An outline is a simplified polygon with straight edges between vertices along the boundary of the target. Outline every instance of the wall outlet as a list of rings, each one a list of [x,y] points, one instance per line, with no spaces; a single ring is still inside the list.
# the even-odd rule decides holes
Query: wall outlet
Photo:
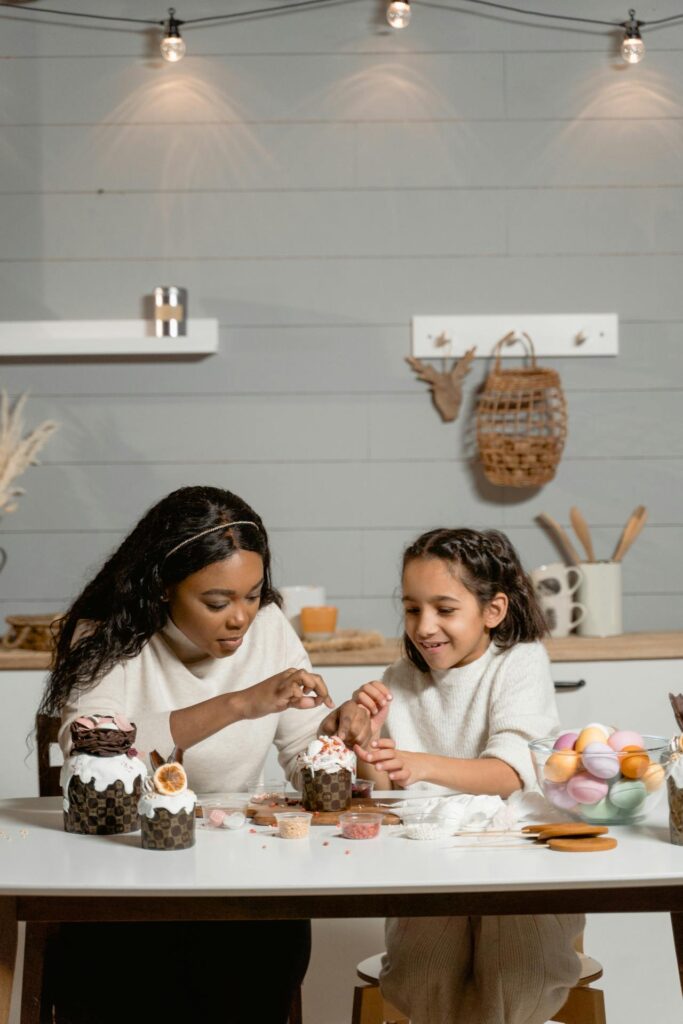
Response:
[[[531,337],[537,355],[558,357],[573,356],[616,356],[618,352],[618,314],[580,314],[529,315],[517,313],[508,315],[482,315],[478,316],[436,315],[414,316],[412,322],[412,353],[416,358],[461,357],[467,349],[477,346],[476,357],[489,358],[496,342],[511,331],[519,335],[525,332]],[[501,357],[520,357],[524,351],[521,344],[502,347]]]

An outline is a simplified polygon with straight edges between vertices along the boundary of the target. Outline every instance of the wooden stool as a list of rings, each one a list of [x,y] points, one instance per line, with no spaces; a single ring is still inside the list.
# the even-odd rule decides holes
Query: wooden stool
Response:
[[[606,1024],[604,992],[587,987],[602,976],[603,970],[598,961],[577,950],[581,963],[581,976],[576,986],[571,989],[565,1003],[551,1020],[564,1024]],[[361,961],[357,966],[357,976],[366,984],[355,987],[351,1024],[409,1024],[409,1019],[383,998],[378,985],[382,954],[378,954]]]

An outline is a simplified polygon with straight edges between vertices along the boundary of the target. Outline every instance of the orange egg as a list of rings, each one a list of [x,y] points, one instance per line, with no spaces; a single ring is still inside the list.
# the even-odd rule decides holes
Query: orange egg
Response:
[[[579,764],[579,756],[578,752],[571,750],[566,751],[557,751],[550,755],[544,766],[544,775],[547,780],[554,783],[563,783],[573,776],[577,769]]]
[[[624,776],[631,779],[639,779],[644,775],[650,765],[649,755],[641,748],[634,745],[627,745],[622,749],[620,761],[621,771]]]
[[[652,792],[659,788],[664,781],[665,775],[665,770],[663,766],[655,763],[651,763],[647,767],[641,778],[648,792]]]
[[[581,730],[574,746],[575,751],[581,752],[590,743],[599,742],[605,744],[608,738],[607,733],[601,728],[597,726],[589,726]]]

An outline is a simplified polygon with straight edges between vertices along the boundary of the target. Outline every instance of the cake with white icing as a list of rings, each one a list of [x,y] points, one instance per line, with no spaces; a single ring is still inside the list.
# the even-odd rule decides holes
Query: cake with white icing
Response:
[[[352,784],[356,766],[356,757],[338,736],[321,736],[311,742],[306,750],[298,755],[297,762],[302,784],[302,802],[305,809],[312,811],[334,811],[346,809],[351,804]]]
[[[72,749],[62,768],[60,780],[63,797],[64,827],[67,832],[82,834],[118,834],[136,831],[140,826],[138,803],[147,771],[134,746],[136,726],[119,716],[92,715],[78,718],[71,726]]]
[[[152,777],[147,779],[139,804],[142,848],[153,850],[181,850],[190,848],[195,843],[195,818],[196,794],[187,787],[187,777],[182,764],[172,761],[159,764]]]

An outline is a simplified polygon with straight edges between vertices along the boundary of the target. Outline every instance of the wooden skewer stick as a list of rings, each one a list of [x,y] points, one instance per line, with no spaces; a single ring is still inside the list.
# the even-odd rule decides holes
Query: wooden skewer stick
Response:
[[[570,519],[575,532],[585,550],[589,562],[595,562],[595,554],[589,529],[587,522],[578,508],[574,506],[570,510]]]

